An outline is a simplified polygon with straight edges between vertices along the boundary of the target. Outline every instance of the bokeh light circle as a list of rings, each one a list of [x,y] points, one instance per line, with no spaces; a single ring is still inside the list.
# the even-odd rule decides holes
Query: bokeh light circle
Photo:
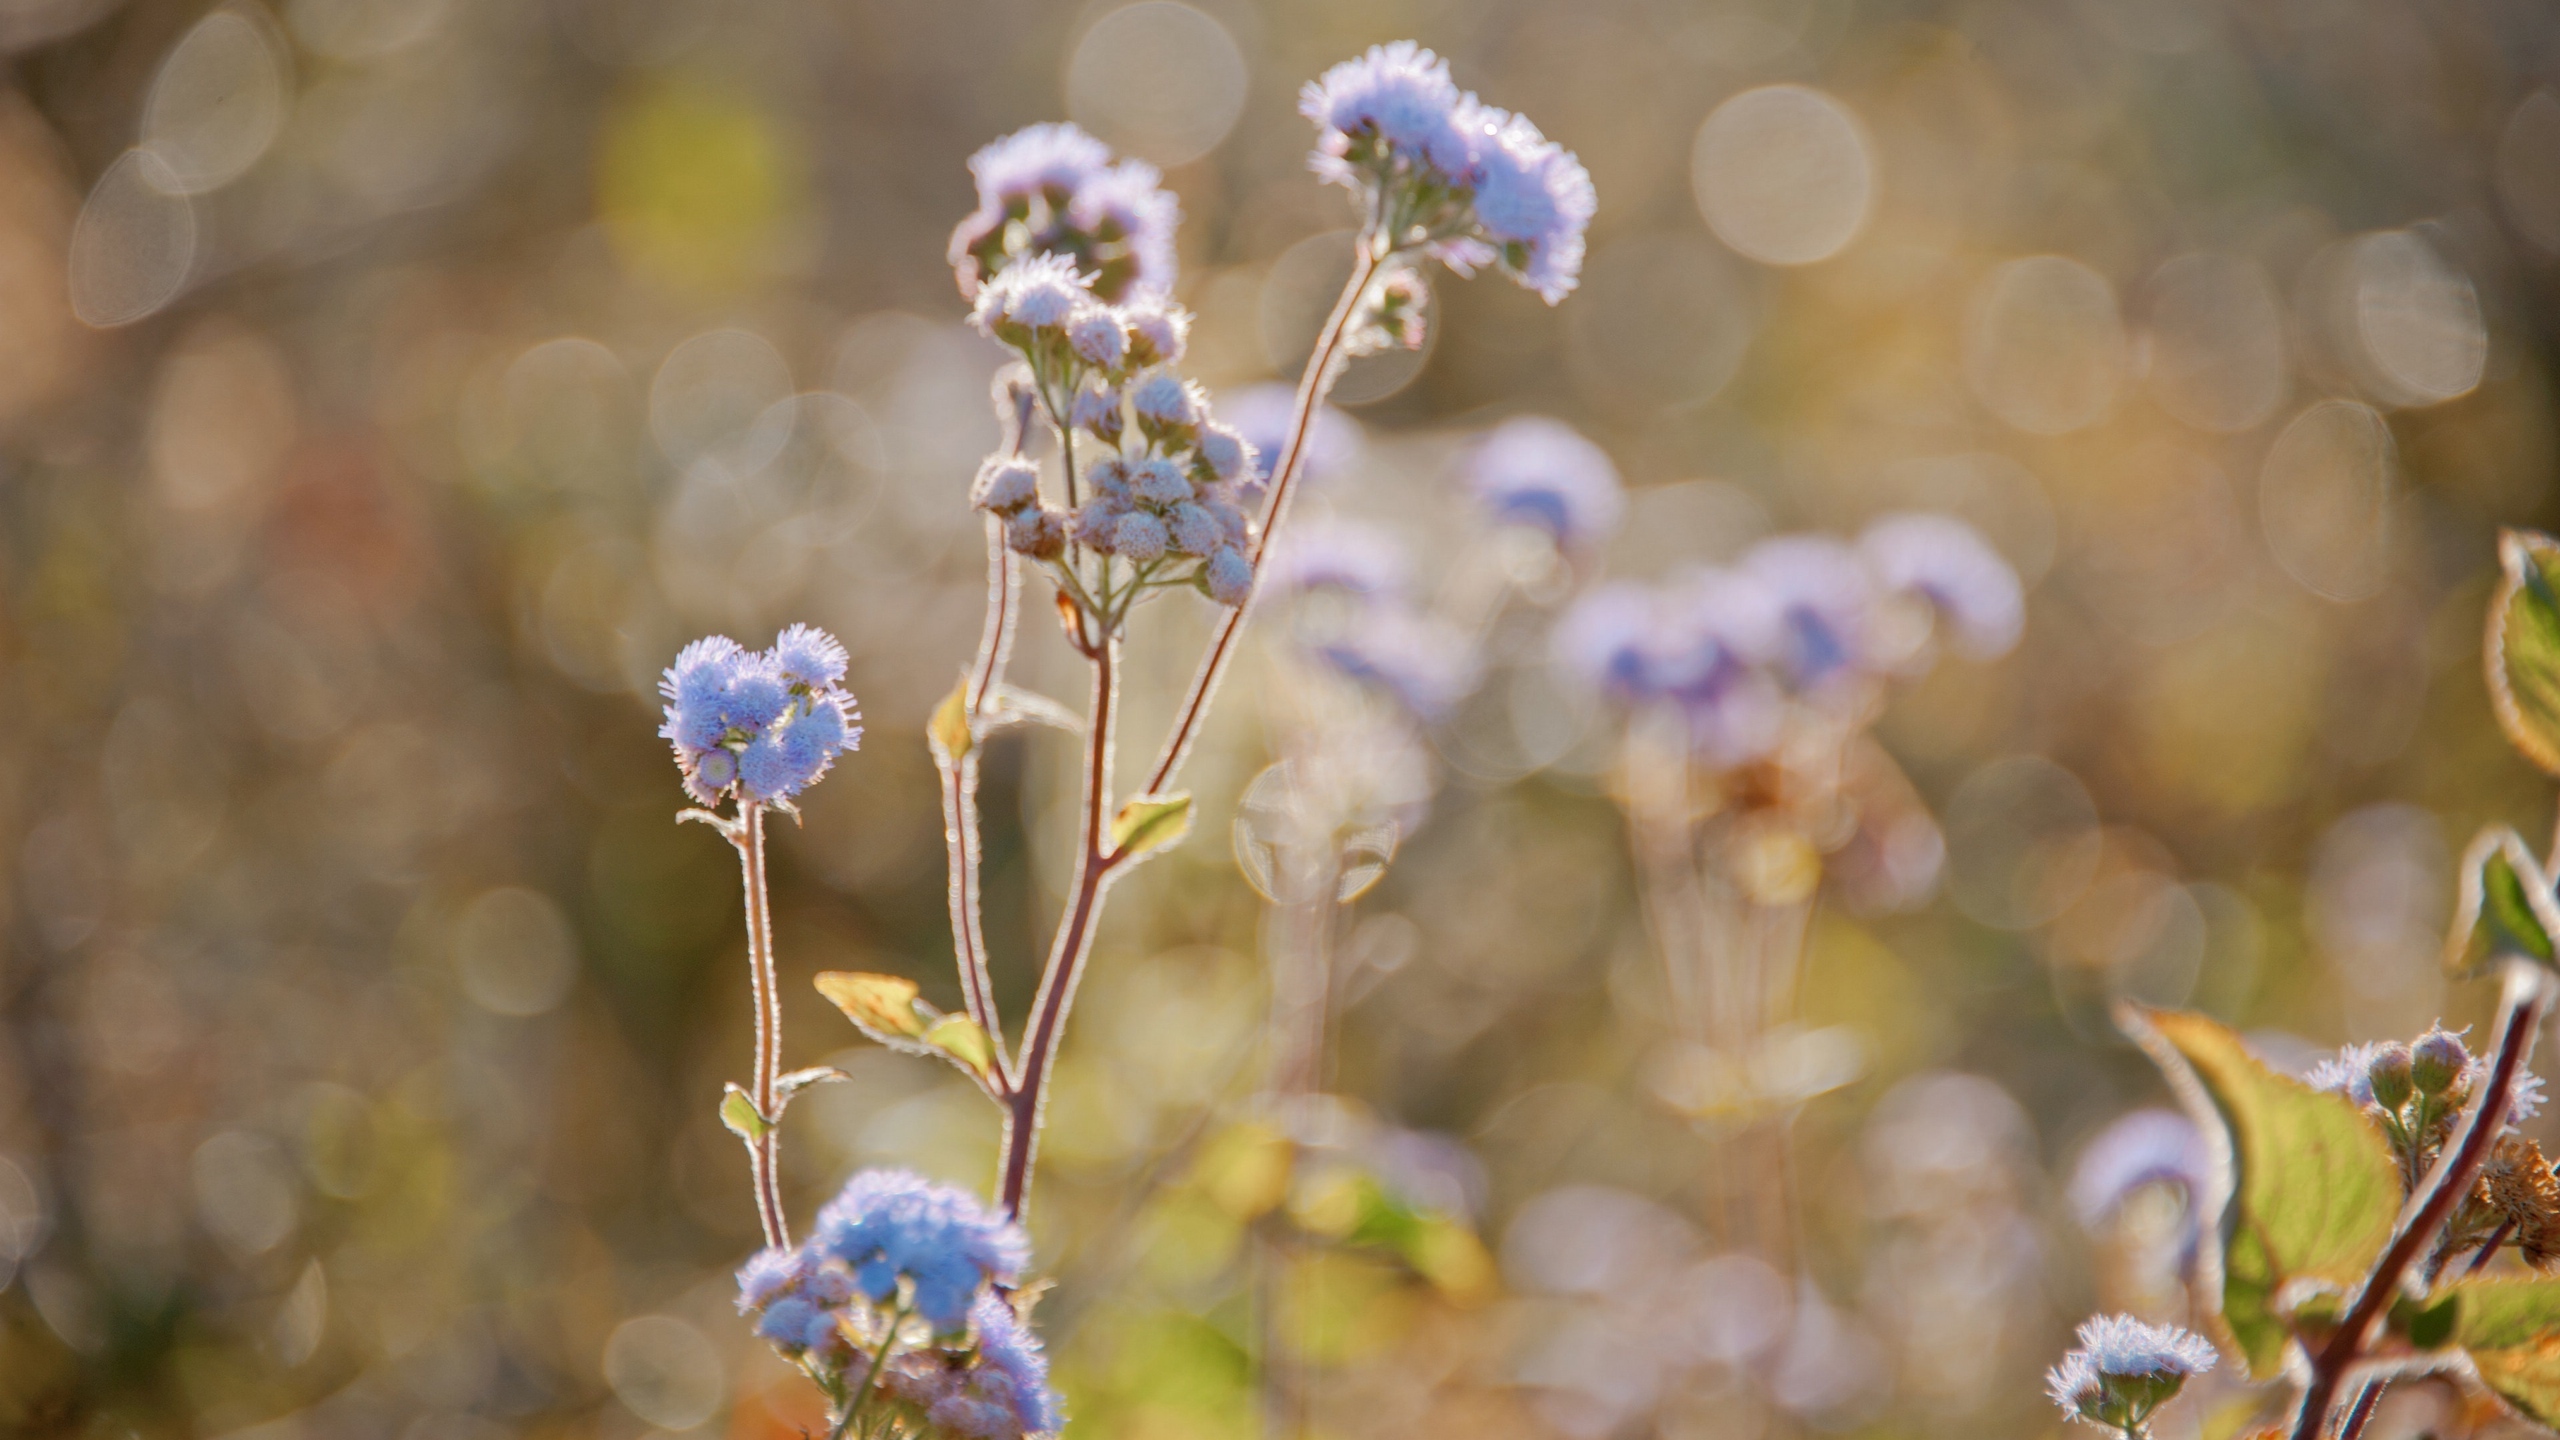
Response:
[[[2353,248],[2355,333],[2365,355],[2384,383],[2385,399],[2399,405],[2429,405],[2459,397],[2477,387],[2486,367],[2487,333],[2476,290],[2469,279],[2424,239],[2409,231],[2385,231],[2361,237]]]
[[[93,187],[74,225],[67,263],[72,310],[83,323],[103,328],[129,324],[159,311],[183,290],[194,266],[198,241],[197,217],[178,177],[156,153],[135,148],[112,164]]]
[[[2289,423],[2269,452],[2261,470],[2259,500],[2261,524],[2270,551],[2288,575],[2311,591],[2334,600],[2359,600],[2376,592],[2385,580],[2390,516],[2397,475],[2396,447],[2388,424],[2370,406],[2333,398],[2313,404]]]
[[[2093,878],[2104,848],[2095,806],[2084,786],[2068,771],[2041,756],[2017,755],[1989,763],[1968,776],[1947,804],[1944,827],[1948,844],[1951,898],[1967,916],[1995,928],[2024,931],[2052,920],[2076,903]]]
[[[1143,0],[1103,15],[1083,36],[1070,59],[1065,78],[1067,109],[1077,123],[1119,148],[1163,166],[1178,166],[1204,155],[1225,137],[1241,113],[1249,83],[1244,56],[1226,26],[1198,9],[1168,0]]]
[[[726,1370],[708,1338],[694,1326],[671,1316],[651,1315],[627,1320],[612,1333],[603,1355],[603,1372],[616,1397],[641,1420],[669,1431],[691,1430],[712,1418],[725,1398]]]
[[[1877,181],[1872,149],[1854,113],[1838,99],[1809,87],[1787,84],[1750,89],[1721,103],[1701,126],[1693,150],[1690,179],[1700,211],[1720,240],[1748,258],[1775,265],[1803,265],[1827,259],[1843,250],[1861,230],[1872,206]]]
[[[2149,385],[2161,405],[2182,421],[2197,428],[2225,433],[2246,431],[2265,421],[2282,401],[2288,386],[2288,359],[2282,312],[2263,272],[2252,263],[2226,255],[2193,252],[2167,261],[2149,281]]]
[[[2093,424],[2111,409],[2126,366],[2126,337],[2111,284],[2087,265],[2060,255],[2040,255],[2006,262],[1991,271],[1974,293],[1964,344],[1965,374],[1976,396],[1996,417],[2020,431],[2061,435]]]
[[[1712,400],[1737,374],[1756,331],[1761,307],[1732,260],[1703,240],[1680,234],[1635,235],[1609,244],[1591,257],[1580,291],[1564,312],[1573,378],[1590,399],[1612,410],[1638,413],[1689,408]]]
[[[162,63],[144,107],[141,144],[167,166],[169,183],[185,193],[200,193],[220,187],[241,175],[263,155],[281,130],[287,113],[287,65],[281,47],[267,26],[243,11],[224,7],[213,11],[187,32]]]

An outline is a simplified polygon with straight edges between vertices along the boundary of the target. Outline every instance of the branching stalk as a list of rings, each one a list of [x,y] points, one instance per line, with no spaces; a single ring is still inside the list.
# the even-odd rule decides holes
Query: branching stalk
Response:
[[[2462,1198],[2468,1194],[2491,1153],[2539,1029],[2551,1006],[2551,983],[2529,962],[2508,962],[2493,1063],[2457,1137],[2444,1151],[2405,1210],[2392,1238],[2355,1295],[2332,1339],[2315,1356],[2292,1432],[2292,1440],[2320,1440],[2344,1378],[2360,1360],[2374,1326],[2395,1299],[2412,1264],[2432,1244]]]

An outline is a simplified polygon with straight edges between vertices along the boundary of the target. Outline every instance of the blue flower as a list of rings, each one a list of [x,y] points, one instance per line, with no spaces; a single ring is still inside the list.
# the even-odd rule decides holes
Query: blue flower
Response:
[[[934,1433],[960,1440],[1014,1440],[1055,1434],[1063,1424],[1063,1409],[1048,1380],[1047,1362],[1039,1342],[1003,1298],[990,1293],[979,1298],[969,1313],[970,1340],[966,1346],[931,1352],[912,1352],[896,1359],[883,1375],[883,1386],[894,1398],[923,1413]]]
[[[1254,563],[1232,544],[1213,549],[1205,560],[1202,573],[1204,587],[1213,602],[1232,607],[1242,605],[1253,591]]]
[[[1746,576],[1702,566],[1658,591],[1623,582],[1595,587],[1571,607],[1557,624],[1552,641],[1556,662],[1593,689],[1628,708],[1668,707],[1684,722],[1693,754],[1711,766],[1730,769],[1761,759],[1775,748],[1785,716],[1784,698],[1759,665],[1775,623],[1771,598]]]
[[[1585,252],[1585,232],[1596,211],[1596,189],[1576,156],[1546,139],[1528,118],[1479,104],[1461,118],[1473,141],[1475,218],[1494,247],[1506,272],[1553,306],[1576,287]]]
[[[932,1183],[902,1169],[859,1172],[820,1213],[810,1243],[815,1252],[849,1268],[863,1292],[876,1303],[887,1303],[901,1279],[909,1286],[914,1312],[945,1333],[961,1328],[980,1289],[989,1282],[1010,1284],[1027,1264],[1028,1243],[1019,1227],[992,1214],[973,1196],[957,1188]]]
[[[1064,1418],[1059,1400],[1048,1384],[1048,1365],[1040,1341],[1002,1298],[988,1293],[972,1309],[982,1393],[1008,1411],[1016,1433],[1047,1434],[1060,1430]]]
[[[2133,1111],[2107,1126],[2081,1153],[2072,1173],[2068,1195],[2083,1225],[2094,1228],[2116,1212],[2127,1197],[2149,1185],[2166,1185],[2179,1189],[2186,1203],[2179,1250],[2181,1268],[2193,1261],[2201,1241],[2204,1207],[2212,1191],[2213,1159],[2205,1136],[2186,1115],[2172,1110],[2153,1108]]]
[[[1121,515],[1113,529],[1110,550],[1136,563],[1154,560],[1165,554],[1170,542],[1170,536],[1164,521],[1154,514],[1143,511],[1133,511]]]
[[[1481,671],[1471,638],[1455,625],[1394,603],[1370,606],[1353,625],[1315,647],[1315,656],[1340,673],[1385,690],[1426,724],[1444,719],[1475,687]]]
[[[1971,658],[1986,660],[2007,653],[2017,642],[2025,621],[2023,591],[2015,572],[1977,532],[1961,522],[1939,514],[1907,513],[1887,516],[1870,525],[1858,543],[1861,552],[1886,591],[1915,596],[1930,604],[1953,636],[1958,649]]]
[[[769,652],[748,652],[722,636],[688,644],[662,678],[660,688],[667,701],[660,735],[671,740],[687,791],[699,804],[716,805],[733,793],[747,803],[768,803],[795,795],[822,776],[837,755],[858,748],[861,734],[853,698],[838,685],[848,664],[845,649],[830,634],[809,625],[796,625],[784,631]]]
[[[1010,514],[1038,499],[1039,469],[1034,463],[999,453],[985,460],[972,488],[972,503],[975,508],[999,514]]]
[[[1544,417],[1531,416],[1512,419],[1495,428],[1473,451],[1466,473],[1472,491],[1498,521],[1528,525],[1543,531],[1561,547],[1584,550],[1613,534],[1623,514],[1624,500],[1618,473],[1606,452],[1564,423]]]
[[[843,645],[827,632],[805,623],[792,625],[781,632],[771,652],[775,667],[792,685],[821,689],[837,684],[845,675],[850,660]]]

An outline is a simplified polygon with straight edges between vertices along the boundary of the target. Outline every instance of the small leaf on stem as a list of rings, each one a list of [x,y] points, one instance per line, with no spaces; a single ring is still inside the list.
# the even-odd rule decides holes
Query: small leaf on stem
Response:
[[[968,754],[975,744],[971,728],[967,693],[969,679],[964,675],[951,692],[938,704],[929,720],[928,740],[938,759],[956,761]]]
[[[2126,1005],[2119,1020],[2160,1067],[2223,1161],[2218,1194],[2198,1197],[2206,1243],[2198,1267],[2207,1285],[2220,1274],[2223,1319],[2255,1378],[2278,1376],[2294,1318],[2284,1302],[2304,1304],[2323,1294],[2353,1294],[2390,1240],[2404,1198],[2399,1171],[2379,1130],[2346,1097],[2320,1092],[2272,1070],[2250,1053],[2237,1033],[2205,1016]],[[2323,1307],[2311,1303],[2303,1320],[2312,1322]]]
[[[819,1084],[850,1079],[849,1074],[833,1066],[817,1066],[786,1073],[776,1079],[777,1107],[785,1105],[801,1091]]]
[[[1188,832],[1193,801],[1186,792],[1162,796],[1138,796],[1125,803],[1111,822],[1110,835],[1114,858],[1134,857],[1178,843]]]
[[[725,1094],[720,1106],[720,1116],[725,1127],[750,1144],[755,1144],[774,1129],[774,1121],[760,1112],[747,1092],[733,1082],[725,1086]]]
[[[993,1083],[995,1048],[985,1030],[970,1016],[948,1013],[935,1022],[922,1037],[924,1043],[949,1058],[983,1082]]]
[[[2461,866],[2459,902],[2447,949],[2447,965],[2461,973],[2478,973],[2497,960],[2515,956],[2550,968],[2560,956],[2560,904],[2555,902],[2551,883],[2514,830],[2501,826],[2484,829],[2467,850]]]
[[[2501,534],[2499,550],[2504,576],[2490,606],[2485,651],[2487,680],[2495,711],[2511,742],[2544,772],[2560,776],[2560,589],[2560,541],[2539,532],[2509,529]]]
[[[880,1042],[911,1049],[921,1043],[939,1014],[918,1000],[919,988],[914,981],[902,977],[856,972],[823,972],[815,977],[815,987],[861,1029]]]

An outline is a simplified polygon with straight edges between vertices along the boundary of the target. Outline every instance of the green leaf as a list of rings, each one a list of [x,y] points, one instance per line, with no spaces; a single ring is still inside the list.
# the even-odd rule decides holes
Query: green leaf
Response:
[[[940,1014],[918,1000],[919,986],[903,977],[856,972],[823,972],[815,977],[816,988],[870,1037],[898,1048],[916,1049]]]
[[[727,1085],[720,1107],[720,1116],[725,1126],[747,1143],[754,1144],[774,1129],[774,1122],[759,1111],[751,1098],[741,1087],[732,1083]]]
[[[949,1013],[936,1021],[922,1037],[924,1043],[954,1061],[983,1083],[992,1084],[995,1075],[994,1064],[995,1054],[992,1042],[984,1029],[970,1016]]]
[[[2560,1426],[2560,1278],[2476,1278],[2457,1281],[2445,1287],[2444,1298],[2456,1304],[2451,1327],[2451,1341],[2467,1350],[2482,1383],[2528,1417],[2547,1427]]]
[[[937,757],[946,761],[956,761],[968,754],[974,744],[968,704],[968,677],[964,674],[951,692],[937,706],[928,723],[928,740]]]
[[[1192,801],[1187,792],[1168,796],[1137,796],[1123,805],[1111,823],[1110,836],[1115,858],[1141,855],[1179,842],[1189,829]]]
[[[786,1073],[777,1077],[777,1109],[788,1104],[798,1093],[819,1084],[845,1080],[851,1077],[843,1070],[830,1066],[818,1066]]]
[[[2552,885],[2515,831],[2503,826],[2484,829],[2467,850],[2461,865],[2459,902],[2447,949],[2447,964],[2461,973],[2475,973],[2503,957],[2521,957],[2550,967],[2560,960],[2560,903],[2555,902]]]
[[[2290,1329],[2279,1292],[2301,1297],[2356,1289],[2389,1239],[2404,1199],[2399,1172],[2380,1132],[2347,1098],[2313,1090],[2257,1061],[2231,1029],[2203,1016],[2127,1005],[2120,1020],[2167,1075],[2199,1126],[2218,1139],[2226,1167],[2218,1195],[2196,1197],[2205,1214],[2220,1218],[2218,1242],[2200,1260],[2207,1284],[2220,1272],[2224,1321],[2256,1379],[2278,1375]]]
[[[2485,649],[2486,679],[2497,715],[2511,742],[2544,772],[2560,776],[2560,589],[2560,541],[2536,531],[2508,530],[2501,533],[2499,550],[2504,577],[2491,603]]]

